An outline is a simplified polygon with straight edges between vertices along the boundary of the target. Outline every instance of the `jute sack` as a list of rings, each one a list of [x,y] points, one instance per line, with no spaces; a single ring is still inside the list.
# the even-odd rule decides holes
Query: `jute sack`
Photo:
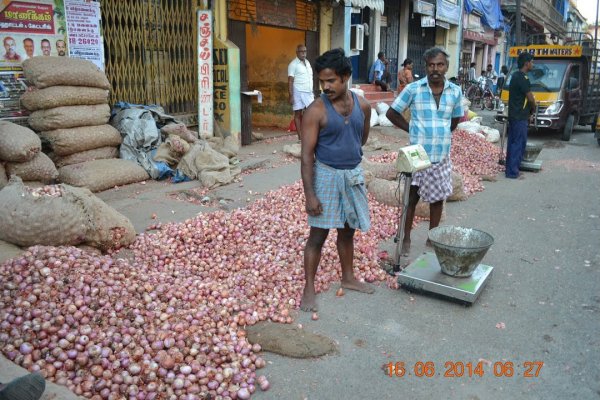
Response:
[[[61,156],[51,155],[51,158],[57,168],[60,168],[64,166],[102,159],[113,159],[118,158],[119,154],[118,148],[108,146],[95,149],[85,151],[65,156]]]
[[[6,166],[7,175],[10,176],[14,175],[18,176],[25,181],[32,181],[51,182],[58,177],[58,172],[52,160],[44,153],[39,153],[32,159],[22,163],[7,163]]]
[[[396,180],[398,172],[394,163],[384,163],[372,162],[367,159],[363,157],[361,164],[362,168],[366,171],[369,171],[373,173],[374,177],[382,179],[391,180]]]
[[[458,173],[453,170],[451,175],[452,179],[452,193],[447,199],[447,201],[462,201],[467,199],[468,197],[464,191],[464,182],[461,174]]]
[[[33,189],[27,188],[19,178],[13,176],[8,185],[0,191],[0,204],[4,204],[0,209],[0,239],[20,246],[45,245],[57,246],[62,245],[75,245],[83,242],[87,231],[86,222],[77,198],[69,191],[64,192],[61,197],[55,197],[37,194]]]
[[[59,181],[74,186],[87,188],[93,192],[97,192],[109,189],[114,187],[138,182],[146,180],[150,178],[148,174],[140,165],[133,161],[121,159],[105,159],[103,160],[95,160],[77,164],[69,165],[59,168]]]
[[[105,89],[91,87],[61,86],[54,86],[41,89],[34,88],[24,93],[21,97],[21,104],[27,109],[31,111],[54,108],[63,106],[86,105],[104,104],[108,103],[108,98],[109,92]]]
[[[415,212],[415,216],[428,220],[430,219],[430,204],[422,201],[421,199],[417,204]],[[441,218],[441,221],[444,221],[446,218],[446,203],[444,200]]]
[[[30,129],[14,123],[6,121],[0,121],[0,160],[15,162],[22,162],[30,160],[41,151],[41,141],[37,134]]]
[[[392,181],[375,177],[370,180],[367,187],[368,193],[372,195],[376,201],[389,206],[397,207],[401,205],[402,199],[403,187],[400,188],[397,181]]]
[[[6,171],[3,163],[1,161],[0,163],[0,189],[1,189],[8,184],[8,179]]]
[[[94,64],[90,61],[76,58],[53,56],[39,56],[25,60],[22,64],[25,77],[36,87],[41,89],[43,88],[62,85],[95,87],[105,89],[110,89],[110,84],[105,74]]]
[[[85,238],[85,244],[99,249],[105,251],[122,247],[127,246],[134,242],[136,235],[135,228],[129,219],[105,203],[86,189],[71,188],[81,197],[87,221],[88,227]]]
[[[35,189],[26,187],[18,177],[12,177],[8,185],[0,193],[0,203],[7,206],[0,208],[0,240],[22,246],[43,245],[55,246],[84,244],[103,250],[114,249],[131,244],[135,239],[135,229],[129,220],[84,188],[77,188],[67,185],[53,185]]]
[[[165,125],[161,129],[161,133],[165,135],[176,135],[187,141],[189,143],[194,143],[198,141],[198,139],[192,131],[188,130],[185,124],[181,123],[173,123]]]
[[[28,121],[32,129],[39,131],[47,131],[64,128],[70,128],[86,126],[106,124],[109,120],[110,116],[110,108],[108,104],[100,105],[66,106],[53,108],[45,110],[39,110],[30,114]]]
[[[49,143],[53,152],[59,156],[64,156],[97,148],[110,146],[115,147],[121,144],[122,138],[118,130],[108,124],[93,126],[84,126],[73,128],[59,129],[40,132],[40,137]]]

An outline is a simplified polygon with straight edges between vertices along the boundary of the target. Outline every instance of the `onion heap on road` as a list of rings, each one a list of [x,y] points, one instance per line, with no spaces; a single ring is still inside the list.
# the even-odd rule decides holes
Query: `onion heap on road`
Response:
[[[101,256],[72,247],[32,247],[22,256],[0,265],[0,349],[7,358],[31,371],[40,370],[48,380],[67,386],[74,393],[93,399],[198,399],[207,394],[225,399],[247,399],[259,387],[266,391],[271,383],[257,372],[266,362],[259,354],[261,346],[247,342],[245,327],[266,320],[291,324],[299,303],[304,282],[302,261],[304,244],[308,234],[302,186],[299,182],[269,193],[244,209],[200,215],[184,222],[153,226],[153,230],[140,235],[131,247],[135,255],[133,262],[110,254]],[[355,274],[361,281],[394,283],[378,265],[378,244],[395,233],[398,210],[370,200],[372,227],[367,233],[357,232],[355,242]],[[316,282],[317,290],[322,293],[341,278],[334,231],[325,246]]]

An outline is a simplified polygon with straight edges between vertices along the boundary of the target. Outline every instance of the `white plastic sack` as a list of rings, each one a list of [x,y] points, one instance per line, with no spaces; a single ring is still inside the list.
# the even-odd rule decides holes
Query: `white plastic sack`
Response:
[[[359,88],[351,88],[350,90],[352,91],[358,95],[364,97],[364,90],[363,90]]]
[[[482,132],[482,126],[478,123],[480,122],[475,122],[471,121],[462,122],[457,125],[457,129],[460,129],[465,131],[473,135],[477,136],[481,138],[485,138],[485,136]]]
[[[373,127],[379,124],[378,116],[377,112],[375,108],[372,108],[371,111],[370,123],[370,127]]]
[[[394,126],[392,122],[387,118],[385,113],[378,115],[378,122],[380,126],[390,127]]]
[[[485,126],[481,126],[482,130],[486,140],[489,142],[494,143],[498,142],[500,138],[500,134],[499,130]]]
[[[381,103],[377,103],[376,108],[378,115],[385,115],[387,112],[390,106],[387,104],[383,102],[379,102]]]

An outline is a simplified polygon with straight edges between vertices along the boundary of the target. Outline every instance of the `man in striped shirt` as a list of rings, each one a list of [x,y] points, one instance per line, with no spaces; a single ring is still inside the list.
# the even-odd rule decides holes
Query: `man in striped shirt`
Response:
[[[444,200],[452,193],[450,150],[452,132],[456,127],[464,113],[461,101],[463,96],[460,87],[446,80],[445,75],[448,69],[448,53],[440,47],[433,47],[425,52],[423,56],[426,63],[427,76],[406,86],[390,107],[386,115],[391,122],[409,133],[410,145],[422,144],[432,163],[431,167],[413,174],[409,197],[409,203],[405,210],[407,216],[406,220],[402,245],[402,252],[406,257],[410,250],[410,236],[417,202],[420,198],[430,204],[430,220],[429,229],[437,227],[441,218]],[[407,109],[411,109],[410,125],[401,114]],[[429,240],[425,244],[430,245]]]

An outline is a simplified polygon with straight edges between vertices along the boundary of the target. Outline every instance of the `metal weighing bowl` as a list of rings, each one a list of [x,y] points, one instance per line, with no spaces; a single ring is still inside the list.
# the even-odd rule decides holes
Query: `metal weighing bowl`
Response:
[[[479,265],[481,261],[491,246],[494,242],[493,238],[490,234],[476,229],[453,226],[441,226],[429,230],[428,237],[432,244],[442,272],[453,277],[469,277]]]
[[[542,145],[537,144],[533,144],[527,143],[526,146],[523,158],[523,161],[528,162],[535,162],[539,154],[542,150]]]

